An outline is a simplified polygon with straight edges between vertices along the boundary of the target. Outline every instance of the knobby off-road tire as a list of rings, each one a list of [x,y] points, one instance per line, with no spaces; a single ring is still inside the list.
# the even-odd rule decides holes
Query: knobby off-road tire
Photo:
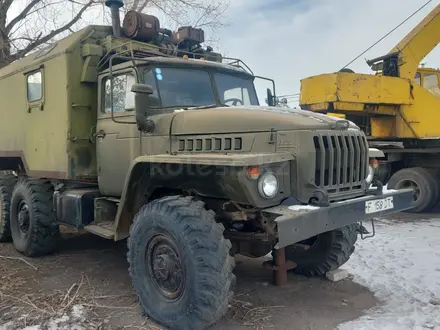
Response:
[[[428,170],[420,167],[415,167],[413,168],[407,168],[400,170],[393,174],[388,183],[388,188],[391,189],[414,188],[416,192],[413,208],[407,210],[404,212],[413,213],[419,213],[431,211],[438,201],[439,193],[439,188],[436,177]]]
[[[12,192],[15,184],[17,180],[13,175],[2,175],[0,178],[0,242],[7,242],[11,241],[10,220],[10,205]]]
[[[53,187],[49,182],[41,180],[21,179],[16,184],[12,194],[10,213],[11,232],[14,245],[17,250],[27,256],[32,257],[48,254],[56,250],[60,236],[59,227],[57,223],[53,209]]]
[[[229,254],[231,247],[231,242],[223,237],[224,226],[215,222],[213,212],[205,210],[203,202],[195,201],[191,197],[172,196],[152,201],[140,209],[130,229],[130,236],[128,240],[128,250],[129,271],[143,311],[147,316],[169,329],[190,330],[204,329],[215,323],[226,314],[235,284],[235,276],[233,272],[235,261]]]
[[[357,240],[357,227],[355,223],[347,226],[323,233],[300,243],[310,245],[309,250],[300,249],[290,246],[286,247],[286,259],[294,261],[298,265],[293,271],[298,274],[310,277],[323,275],[327,272],[338,268],[347,262],[355,249],[355,244]]]

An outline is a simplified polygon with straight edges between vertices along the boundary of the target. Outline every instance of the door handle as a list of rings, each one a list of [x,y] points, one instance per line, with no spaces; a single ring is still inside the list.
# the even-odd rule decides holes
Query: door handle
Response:
[[[94,134],[96,138],[104,138],[106,134],[103,130],[101,130],[99,131]]]

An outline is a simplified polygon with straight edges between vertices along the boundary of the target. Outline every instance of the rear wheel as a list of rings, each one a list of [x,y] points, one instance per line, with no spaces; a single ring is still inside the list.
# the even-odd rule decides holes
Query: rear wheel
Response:
[[[137,294],[144,313],[152,319],[170,329],[203,329],[215,323],[227,312],[235,280],[233,270],[235,263],[234,258],[230,256],[231,242],[223,237],[224,225],[215,222],[214,213],[205,209],[203,203],[187,197],[173,196],[155,200],[142,207],[134,219],[130,232],[128,258],[133,285]]]
[[[434,207],[438,200],[439,192],[439,187],[437,181],[430,171],[426,169],[418,167],[408,168],[400,170],[393,174],[388,183],[388,188],[393,189],[411,188],[415,190],[414,201],[414,207],[405,212],[415,213],[428,212]]]
[[[10,221],[10,206],[12,191],[16,182],[16,178],[12,175],[4,175],[0,177],[0,242],[6,242],[11,240]]]
[[[56,249],[59,238],[59,228],[56,221],[53,209],[53,186],[47,181],[27,179],[29,180],[20,180],[16,185],[12,194],[10,212],[10,219],[11,231],[13,242],[17,250],[27,256],[33,257],[50,253]]]
[[[295,273],[309,277],[316,276],[322,276],[327,272],[338,268],[347,262],[355,249],[355,244],[357,240],[357,225],[354,224],[323,233],[299,243],[309,247],[308,249],[300,248],[294,245],[286,247],[286,259],[296,262],[297,266],[294,270]]]

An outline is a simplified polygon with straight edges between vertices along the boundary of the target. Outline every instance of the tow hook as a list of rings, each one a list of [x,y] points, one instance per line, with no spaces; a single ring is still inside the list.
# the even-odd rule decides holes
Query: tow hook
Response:
[[[360,235],[362,240],[364,240],[368,238],[371,238],[375,236],[375,230],[374,219],[371,219],[372,234],[370,235],[369,236],[370,232],[365,228],[362,221],[360,221],[356,226],[356,230]]]

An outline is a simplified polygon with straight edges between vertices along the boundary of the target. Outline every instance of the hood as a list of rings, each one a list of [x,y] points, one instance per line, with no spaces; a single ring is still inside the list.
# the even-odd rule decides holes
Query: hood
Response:
[[[324,115],[310,111],[275,107],[251,106],[243,106],[241,107],[220,107],[205,109],[193,109],[178,111],[174,117],[172,124],[171,132],[173,135],[196,134],[237,133],[270,131],[271,128],[279,131],[288,130],[318,130],[341,129],[336,123],[347,122],[347,120]],[[351,128],[359,129],[354,123],[348,121]]]

